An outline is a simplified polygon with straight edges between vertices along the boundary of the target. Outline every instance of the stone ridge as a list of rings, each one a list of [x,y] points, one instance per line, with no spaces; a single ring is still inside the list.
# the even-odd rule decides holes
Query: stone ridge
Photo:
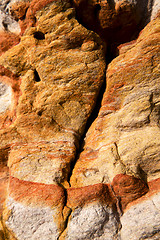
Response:
[[[72,1],[50,0],[26,0],[10,1],[9,5],[5,0],[0,4],[0,8],[3,13],[9,12],[7,18],[13,21],[3,21],[1,29],[0,60],[0,135],[0,240],[34,240],[38,239],[47,240],[89,240],[121,240],[160,239],[160,203],[159,184],[160,180],[159,165],[159,105],[160,94],[159,83],[159,61],[160,27],[159,2],[143,0],[112,1],[76,0]],[[93,110],[99,105],[97,97],[103,90],[105,77],[106,86],[98,116],[94,116],[90,127],[85,130],[88,119],[92,117]],[[135,38],[139,30],[145,26],[136,40],[118,46],[119,55],[106,67],[118,44]],[[99,33],[103,40],[94,32],[86,29],[84,25]],[[18,30],[11,31],[13,22]],[[76,16],[83,26],[77,21]]]

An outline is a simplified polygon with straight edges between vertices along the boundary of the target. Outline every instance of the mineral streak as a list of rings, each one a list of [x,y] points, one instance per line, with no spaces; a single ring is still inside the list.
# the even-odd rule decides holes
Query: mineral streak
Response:
[[[159,191],[160,181],[160,159],[159,154],[160,136],[159,132],[160,98],[160,75],[159,70],[160,28],[159,1],[136,1],[128,0],[124,1],[66,0],[27,0],[9,1],[3,0],[0,6],[0,145],[0,240],[89,240],[145,240],[160,240],[160,195]],[[136,40],[118,46],[118,56],[105,69],[110,57],[108,54],[119,44],[133,39],[144,25],[147,25]],[[102,93],[106,74],[106,87],[99,112],[95,120],[90,119],[96,106],[99,92]],[[86,126],[88,120],[93,122],[87,131]],[[105,45],[100,38],[95,32],[99,33],[105,43]],[[77,21],[76,16],[81,23]]]

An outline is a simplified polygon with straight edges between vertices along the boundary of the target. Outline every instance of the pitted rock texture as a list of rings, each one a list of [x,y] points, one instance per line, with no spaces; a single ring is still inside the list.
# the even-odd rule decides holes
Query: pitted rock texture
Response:
[[[14,141],[11,140],[10,144],[17,143],[11,150],[9,157],[9,164],[12,176],[16,177],[23,180],[47,183],[63,183],[67,182],[71,163],[74,159],[79,138],[83,133],[86,122],[94,106],[98,92],[104,79],[105,65],[103,46],[99,37],[94,33],[86,29],[75,20],[74,15],[74,10],[70,8],[69,2],[53,1],[48,8],[44,8],[44,1],[40,3],[36,17],[38,22],[36,27],[30,27],[21,39],[21,42],[3,55],[0,59],[1,68],[3,77],[8,79],[8,83],[15,83],[18,91],[20,84],[20,90],[15,99],[15,105],[16,118],[11,130],[7,129],[1,132],[2,139],[1,146],[6,145],[6,136],[10,137],[13,134]],[[17,132],[19,137],[14,136]],[[19,151],[21,151],[21,155],[19,157]],[[47,159],[48,165],[45,164]],[[8,74],[11,72],[15,74]]]
[[[160,182],[159,135],[159,101],[160,97],[159,80],[159,60],[160,32],[159,1],[102,1],[36,0],[30,1],[17,0],[13,1],[2,1],[0,7],[5,14],[17,24],[15,31],[11,31],[10,24],[6,22],[1,29],[0,48],[0,104],[0,204],[0,240],[80,240],[138,240],[146,239],[160,240],[159,213],[160,198],[159,191]],[[142,27],[147,24],[137,40],[118,46],[119,55],[106,68],[106,64],[109,60],[114,47],[121,43],[134,38]],[[100,96],[96,97],[105,90],[100,110],[98,109]],[[104,44],[98,35],[87,28],[99,33],[105,43]],[[106,73],[106,90],[104,82]],[[98,116],[94,115],[98,111]]]

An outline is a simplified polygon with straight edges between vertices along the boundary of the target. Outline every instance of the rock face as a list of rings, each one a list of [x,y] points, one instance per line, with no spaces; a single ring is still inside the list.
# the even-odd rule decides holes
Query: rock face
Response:
[[[124,47],[122,46],[120,50],[122,53],[109,64],[106,75],[107,87],[106,91],[103,97],[102,105],[98,117],[92,125],[86,136],[84,150],[81,154],[76,164],[72,178],[73,185],[84,186],[92,183],[103,182],[111,182],[116,174],[130,174],[141,179],[146,182],[154,180],[160,177],[159,167],[160,165],[158,152],[160,139],[159,124],[159,78],[159,71],[158,67],[159,57],[159,43],[160,39],[159,28],[159,17],[156,20],[147,25],[140,35],[136,42]]]
[[[121,240],[160,239],[160,192],[160,159],[159,155],[160,139],[159,121],[160,105],[160,75],[159,68],[160,30],[159,1],[114,1],[76,0],[72,1],[50,0],[2,1],[0,7],[3,14],[0,39],[0,181],[0,240],[66,240]],[[113,52],[111,44],[118,47],[119,55],[106,66],[110,58],[108,49]],[[133,39],[145,24],[147,25],[141,32],[136,40],[117,46],[120,43]],[[98,110],[100,95],[104,91],[103,97],[100,109]],[[96,110],[99,116],[93,116]],[[95,32],[99,33],[102,39]],[[95,31],[88,30],[87,27]],[[106,89],[104,83],[106,79]]]

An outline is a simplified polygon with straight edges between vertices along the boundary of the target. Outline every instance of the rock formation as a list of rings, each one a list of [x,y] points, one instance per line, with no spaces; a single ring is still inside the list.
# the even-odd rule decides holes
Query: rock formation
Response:
[[[159,155],[160,139],[159,123],[160,119],[160,74],[159,70],[160,26],[159,1],[129,1],[63,0],[19,0],[17,1],[2,1],[0,8],[1,13],[0,23],[0,133],[0,240],[62,240],[66,239],[71,240],[121,240],[160,239],[160,186],[160,159]],[[118,56],[108,63],[116,52]]]

